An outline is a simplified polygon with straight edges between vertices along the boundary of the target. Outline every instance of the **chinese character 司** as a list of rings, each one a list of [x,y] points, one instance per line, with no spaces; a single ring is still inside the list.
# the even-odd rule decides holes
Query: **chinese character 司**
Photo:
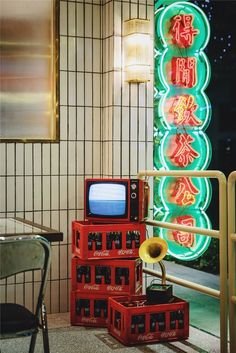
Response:
[[[191,143],[195,141],[193,137],[190,135],[186,133],[181,133],[183,134],[177,134],[175,139],[175,143],[178,144],[173,153],[170,157],[174,162],[174,163],[180,167],[185,167],[192,163],[196,158],[199,158],[200,154],[194,150],[191,146]]]
[[[192,57],[173,57],[171,61],[172,67],[172,83],[181,87],[190,88],[194,87],[196,83],[196,58]]]
[[[199,30],[194,28],[193,25],[194,16],[189,14],[187,15],[177,15],[172,18],[171,21],[170,33],[172,34],[173,38],[173,43],[177,45],[182,48],[186,48],[190,47],[193,43],[194,39],[194,36],[198,35],[200,32]]]
[[[199,194],[199,190],[195,187],[190,178],[186,177],[181,177],[183,178],[180,178],[176,181],[174,189],[171,195],[174,199],[177,204],[181,206],[187,206],[195,204],[195,199],[196,201],[195,195]]]
[[[195,239],[194,234],[180,231],[178,230],[172,232],[173,237],[174,241],[178,243],[180,245],[185,247],[190,248],[194,246],[194,241]],[[187,226],[195,226],[195,219],[190,215],[186,215],[182,216],[176,217],[176,223],[179,224]]]
[[[181,95],[175,97],[173,103],[172,107],[171,107],[169,112],[173,114],[174,116],[174,125],[179,125],[198,126],[202,124],[200,120],[193,113],[197,110],[198,106],[199,105],[195,104],[194,96],[190,95]]]

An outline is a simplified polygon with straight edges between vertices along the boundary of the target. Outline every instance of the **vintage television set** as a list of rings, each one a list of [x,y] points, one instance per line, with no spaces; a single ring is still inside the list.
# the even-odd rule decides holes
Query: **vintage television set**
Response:
[[[148,216],[149,194],[149,186],[146,181],[139,179],[85,179],[85,220],[93,222],[113,223],[138,222],[144,219]]]

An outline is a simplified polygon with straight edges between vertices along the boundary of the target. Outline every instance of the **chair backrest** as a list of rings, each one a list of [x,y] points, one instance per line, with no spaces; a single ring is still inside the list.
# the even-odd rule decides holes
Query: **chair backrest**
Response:
[[[49,242],[44,238],[40,236],[36,235],[31,236],[5,237],[0,237],[0,280],[19,273],[39,269],[43,270],[42,280],[39,292],[39,297],[36,309],[36,315],[38,315],[41,304],[44,297],[51,259],[51,250]]]

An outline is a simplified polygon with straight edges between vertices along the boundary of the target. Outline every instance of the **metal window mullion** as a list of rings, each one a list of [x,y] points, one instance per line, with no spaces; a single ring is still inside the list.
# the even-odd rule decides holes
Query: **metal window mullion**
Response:
[[[229,175],[228,180],[228,191],[227,189],[228,195],[228,258],[229,280],[229,322],[230,344],[230,353],[234,353],[236,350],[236,339],[235,335],[236,327],[236,276],[235,270],[236,256],[236,245],[235,222],[235,211],[236,213],[235,204],[235,190],[236,174],[236,170]]]

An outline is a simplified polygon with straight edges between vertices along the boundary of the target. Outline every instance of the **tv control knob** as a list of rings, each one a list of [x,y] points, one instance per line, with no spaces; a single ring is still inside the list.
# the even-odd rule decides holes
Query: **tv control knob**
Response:
[[[131,185],[131,189],[134,190],[136,190],[137,186],[135,183],[132,183]]]
[[[131,192],[131,198],[134,199],[138,196],[137,195],[134,191],[132,194]]]

